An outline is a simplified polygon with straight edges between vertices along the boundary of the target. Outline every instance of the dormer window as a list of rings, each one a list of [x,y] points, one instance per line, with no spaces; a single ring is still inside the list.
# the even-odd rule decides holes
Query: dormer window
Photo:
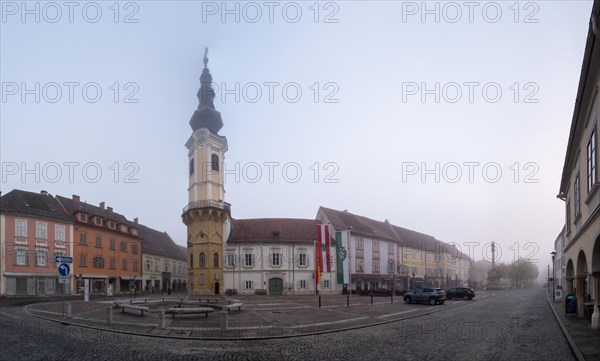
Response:
[[[127,226],[123,224],[122,223],[119,227],[119,229],[123,232],[127,232]]]
[[[95,218],[94,216],[94,221],[95,225],[97,225],[101,226],[102,224],[102,220],[101,218],[96,216]]]
[[[82,222],[86,222],[88,221],[87,214],[81,213],[79,213],[79,220]]]
[[[108,221],[108,225],[110,229],[115,229],[116,227],[116,225],[114,221]]]

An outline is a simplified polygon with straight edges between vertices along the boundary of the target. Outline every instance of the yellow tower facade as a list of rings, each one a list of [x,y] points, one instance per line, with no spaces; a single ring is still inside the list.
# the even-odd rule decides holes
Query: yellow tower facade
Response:
[[[215,110],[213,102],[215,94],[211,86],[212,77],[207,67],[208,60],[206,51],[204,58],[204,67],[201,77],[201,86],[198,94],[199,104],[190,121],[193,132],[186,144],[188,150],[189,172],[188,203],[183,212],[182,219],[187,228],[188,266],[188,291],[193,294],[208,295],[214,295],[223,293],[223,249],[230,232],[230,205],[224,201],[225,197],[223,169],[224,165],[224,155],[227,150],[227,138],[218,134],[223,125],[220,113]]]

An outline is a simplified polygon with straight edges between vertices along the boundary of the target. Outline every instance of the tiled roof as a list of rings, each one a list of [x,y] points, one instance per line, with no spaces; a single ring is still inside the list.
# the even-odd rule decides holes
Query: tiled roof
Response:
[[[188,251],[187,247],[182,246],[178,245],[177,246],[181,255],[182,259],[187,261]]]
[[[362,216],[356,215],[346,211],[340,211],[324,207],[320,207],[320,211],[323,212],[334,228],[338,231],[347,229],[352,226],[351,232],[370,237],[397,241],[397,237],[389,227],[389,223],[378,221]]]
[[[437,240],[432,236],[408,229],[391,224],[390,225],[391,229],[398,235],[399,239],[403,244],[407,245],[411,245],[417,247],[426,247],[427,250],[435,250],[436,245],[442,242]]]
[[[41,217],[73,223],[72,217],[63,210],[54,197],[49,194],[37,193],[19,190],[16,189],[0,197],[0,213],[10,213]]]
[[[399,242],[405,245],[416,247],[428,252],[436,252],[445,251],[457,256],[460,254],[461,259],[467,260],[471,260],[466,254],[462,253],[452,245],[439,240],[432,236],[412,230],[394,225],[385,220],[384,222],[374,220],[366,217],[353,214],[347,211],[340,211],[320,206],[319,211],[323,213],[331,223],[336,230],[344,230],[351,226],[351,233]]]
[[[229,238],[228,243],[243,242],[313,242],[317,237],[317,225],[321,223],[318,220],[310,219],[272,218],[265,218],[263,219],[237,219],[233,220],[233,224],[232,231]]]
[[[138,224],[139,230],[139,234],[142,239],[142,252],[155,255],[166,257],[183,261],[187,261],[187,249],[185,255],[183,255],[179,247],[184,248],[177,245],[166,232],[161,232],[141,224]]]
[[[131,227],[138,227],[138,225],[130,221],[124,216],[118,213],[114,212],[108,207],[103,209],[93,205],[70,198],[68,198],[57,195],[56,197],[59,201],[71,215],[75,215],[78,212],[83,212],[89,214],[88,223],[93,225],[92,216],[98,216],[107,220],[112,220],[118,223],[125,224]]]

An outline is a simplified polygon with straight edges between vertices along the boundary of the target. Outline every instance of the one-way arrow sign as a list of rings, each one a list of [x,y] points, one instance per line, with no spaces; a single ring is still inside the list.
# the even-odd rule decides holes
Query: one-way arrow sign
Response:
[[[69,256],[55,256],[55,262],[58,263],[73,263],[73,258]]]

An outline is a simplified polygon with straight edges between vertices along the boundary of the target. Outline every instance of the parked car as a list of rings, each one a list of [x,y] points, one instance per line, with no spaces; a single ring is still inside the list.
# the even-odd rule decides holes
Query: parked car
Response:
[[[465,300],[472,300],[475,296],[475,292],[472,288],[468,287],[455,287],[449,289],[445,291],[446,293],[446,297],[449,299],[457,298],[461,298]]]
[[[431,305],[439,304],[443,304],[446,299],[446,294],[444,290],[440,288],[422,288],[407,292],[404,296],[404,301],[408,303],[417,302],[427,302]]]

